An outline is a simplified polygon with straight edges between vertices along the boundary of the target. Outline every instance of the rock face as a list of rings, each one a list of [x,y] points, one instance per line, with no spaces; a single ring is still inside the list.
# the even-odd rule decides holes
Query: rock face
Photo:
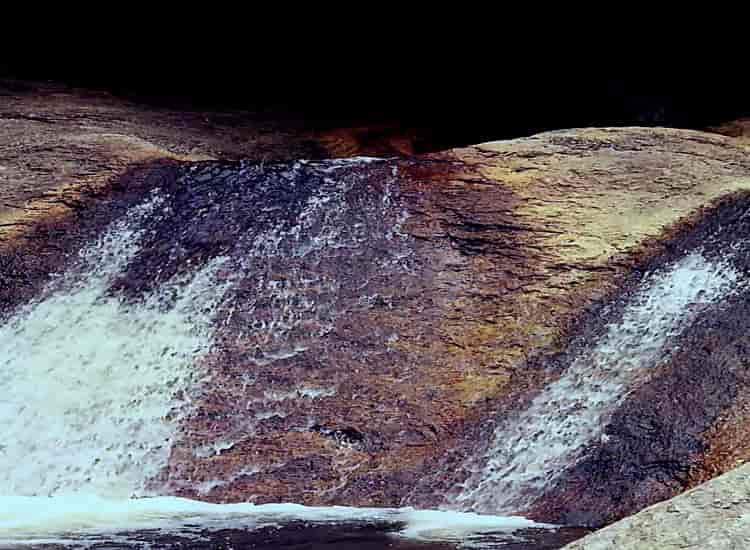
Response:
[[[720,125],[707,128],[708,131],[723,135],[732,137],[744,144],[750,143],[750,118],[746,117],[727,122]]]
[[[740,276],[747,272],[743,241],[750,233],[745,214],[750,203],[749,149],[730,138],[689,131],[634,128],[562,131],[416,157],[379,161],[269,163],[247,142],[232,154],[249,154],[256,162],[214,161],[214,127],[189,126],[179,117],[151,116],[119,120],[113,107],[81,100],[75,124],[71,120],[71,99],[50,97],[3,103],[3,141],[0,196],[6,204],[0,237],[0,299],[4,312],[35,296],[44,280],[112,219],[157,190],[169,215],[148,221],[146,244],[110,289],[134,301],[162,282],[214,261],[225,261],[219,275],[234,286],[216,321],[216,347],[201,363],[210,380],[183,421],[181,439],[154,488],[206,500],[368,505],[440,505],[481,467],[496,428],[525,409],[570,367],[566,357],[598,335],[647,275],[694,252],[718,262],[727,249],[739,251],[728,261]],[[514,510],[541,520],[599,526],[679,493],[745,459],[750,448],[740,429],[747,419],[745,332],[735,321],[746,317],[742,292],[719,309],[700,309],[696,322],[669,337],[680,350],[655,363],[652,374],[628,389],[602,423],[602,438],[588,442],[532,503]],[[54,119],[57,99],[68,108],[64,123]]]
[[[49,270],[60,264],[60,254],[79,246],[111,218],[111,214],[95,214],[89,207],[107,197],[129,195],[133,201],[142,188],[143,180],[171,176],[155,165],[169,161],[193,161],[217,159],[246,159],[267,162],[305,158],[310,159],[354,155],[390,155],[411,151],[424,135],[386,123],[369,127],[327,126],[290,119],[276,120],[263,112],[180,110],[127,101],[102,92],[69,88],[61,85],[0,80],[0,219],[2,259],[0,302],[10,305],[10,294],[30,294]],[[146,169],[139,168],[149,163],[157,163]]]
[[[673,499],[657,504],[588,536],[565,547],[570,550],[603,550],[612,548],[645,550],[650,549],[667,550],[671,549],[692,550],[712,549],[725,550],[747,548],[750,544],[750,467],[742,466]]]

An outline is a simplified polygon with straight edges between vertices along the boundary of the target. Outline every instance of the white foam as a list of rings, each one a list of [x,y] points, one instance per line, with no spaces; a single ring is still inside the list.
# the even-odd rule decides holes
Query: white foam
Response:
[[[560,378],[546,387],[518,417],[498,426],[483,466],[477,469],[454,499],[454,505],[504,513],[521,510],[532,502],[565,468],[573,464],[585,445],[601,436],[607,420],[635,384],[646,379],[656,365],[669,356],[668,341],[692,321],[704,305],[721,300],[737,290],[740,276],[729,262],[710,262],[698,252],[693,252],[674,264],[670,269],[646,276],[639,292],[630,299],[620,320],[611,324],[599,342],[576,358]]]
[[[508,533],[521,529],[555,527],[518,517],[503,517],[454,512],[416,510],[412,508],[359,508],[339,506],[327,507],[310,507],[294,504],[214,504],[174,497],[163,497],[117,500],[88,495],[57,497],[26,497],[20,496],[0,497],[0,544],[32,545],[41,541],[62,543],[83,541],[87,537],[112,535],[145,530],[158,530],[163,533],[179,533],[182,537],[201,530],[238,529],[251,529],[268,526],[276,526],[295,521],[316,523],[383,522],[404,525],[399,535],[413,539],[465,541],[473,535],[487,533]]]
[[[160,201],[153,199],[113,225],[97,242],[83,250],[80,264],[51,284],[39,301],[19,310],[0,329],[0,432],[0,494],[33,495],[63,494],[78,491],[124,497],[145,494],[147,482],[164,467],[184,409],[201,376],[195,360],[211,349],[211,315],[222,296],[223,287],[215,283],[213,274],[224,260],[218,258],[185,280],[173,280],[131,303],[108,291],[112,280],[138,251],[142,217],[153,214]]]
[[[365,165],[384,161],[384,158],[365,156],[355,156],[353,157],[331,159],[327,159],[319,164],[319,169],[326,170],[330,170],[339,167]],[[309,161],[300,161],[308,165]]]
[[[315,387],[305,386],[300,386],[289,391],[264,391],[263,394],[266,402],[281,402],[289,399],[306,398],[314,399],[318,398],[331,396],[336,394],[336,389],[334,388]]]
[[[128,498],[151,494],[154,486],[148,486],[166,465],[180,422],[205,379],[200,360],[213,347],[213,316],[230,283],[217,283],[215,274],[227,260],[218,258],[191,274],[167,282],[133,301],[111,292],[111,284],[139,251],[147,217],[164,215],[162,201],[157,194],[116,223],[93,244],[82,251],[78,264],[51,284],[40,300],[17,311],[0,329],[0,428],[5,436],[0,443],[0,496],[0,516],[0,544],[79,543],[84,537],[154,529],[183,536],[203,529],[252,528],[298,521],[325,522],[380,521],[404,525],[400,535],[416,539],[465,541],[476,534],[548,527],[522,518],[397,508],[308,507],[292,504],[214,504],[173,497]],[[298,224],[287,233],[268,231],[248,249],[241,249],[247,262],[269,262],[271,258],[326,257],[341,248],[358,249],[382,231],[394,252],[377,261],[407,269],[410,251],[400,228],[408,216],[403,211],[393,225],[386,216],[394,196],[390,186],[382,199],[355,206],[368,221],[347,226],[342,215],[351,181],[326,182],[333,186],[314,195],[303,210]],[[307,341],[332,329],[339,283],[334,275],[311,280],[306,272],[288,270],[289,285],[261,275],[256,295],[270,298],[274,315],[249,329],[259,341],[263,361],[273,361],[307,351]],[[262,403],[275,409],[292,399],[316,400],[335,394],[337,388],[301,383],[290,391],[266,391]],[[212,458],[236,445],[234,438],[224,435],[193,450],[198,457]],[[223,479],[194,484],[201,495],[242,476],[260,473],[261,469],[248,465]],[[284,415],[283,409],[255,413]],[[349,162],[372,162],[376,159],[357,159]]]

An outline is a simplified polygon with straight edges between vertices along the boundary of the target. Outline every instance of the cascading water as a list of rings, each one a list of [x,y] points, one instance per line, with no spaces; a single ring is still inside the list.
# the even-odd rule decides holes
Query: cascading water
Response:
[[[236,378],[237,417],[228,420],[224,438],[185,432],[185,424],[214,382],[209,366],[219,338],[227,345],[243,345],[251,364],[262,365],[309,351],[311,341],[329,332],[342,307],[369,307],[369,280],[341,280],[329,258],[337,254],[356,257],[367,249],[363,272],[375,280],[379,269],[409,271],[408,238],[400,232],[404,212],[392,207],[395,192],[388,185],[380,195],[347,203],[349,192],[363,181],[345,170],[374,160],[322,163],[310,171],[318,179],[308,186],[304,163],[263,171],[262,167],[235,165],[195,173],[189,168],[176,188],[154,190],[148,199],[111,224],[97,240],[82,249],[76,262],[52,280],[36,300],[11,312],[0,327],[0,422],[4,436],[0,446],[0,532],[1,544],[23,545],[52,543],[83,544],[117,540],[115,532],[162,529],[197,535],[205,529],[252,528],[297,520],[316,522],[376,521],[399,525],[404,536],[466,541],[477,533],[505,533],[540,525],[524,519],[399,509],[311,508],[293,505],[211,504],[163,496],[175,487],[193,486],[199,495],[228,480],[201,479],[193,470],[168,470],[177,448],[187,445],[194,461],[209,460],[249,431],[264,414],[284,415],[280,407],[289,399],[315,399],[336,393],[335,387],[301,386],[286,392],[267,390],[257,397],[243,395],[253,376]],[[305,268],[310,262],[320,267],[316,278]],[[234,178],[242,181],[235,187],[218,184]],[[346,212],[360,220],[350,224],[341,215]],[[187,214],[178,205],[189,204]]]
[[[502,534],[501,545],[511,531],[543,526],[526,520],[448,511],[238,504],[217,505],[167,495],[179,494],[222,501],[220,490],[247,479],[267,476],[284,465],[254,453],[234,462],[225,456],[240,449],[269,422],[283,425],[283,431],[313,435],[330,445],[334,473],[326,491],[344,489],[361,461],[344,432],[321,422],[327,400],[345,390],[347,374],[336,367],[342,358],[381,372],[385,381],[398,378],[395,331],[375,328],[365,341],[351,345],[352,332],[336,331],[360,311],[388,310],[421,275],[416,244],[403,228],[409,217],[401,205],[398,174],[390,164],[371,159],[343,161],[268,166],[210,163],[182,167],[176,181],[163,185],[100,233],[60,275],[53,277],[35,300],[6,313],[0,326],[0,426],[5,434],[0,449],[0,544],[31,544],[60,541],[73,544],[115,540],[114,532],[159,530],[199,536],[206,529],[258,528],[290,522],[372,522],[396,525],[403,535],[432,540],[488,542],[488,533]],[[532,503],[563,469],[575,463],[585,445],[602,436],[602,426],[628,393],[670,354],[668,344],[710,303],[719,302],[740,287],[740,277],[728,259],[718,261],[695,251],[645,277],[601,338],[572,359],[560,378],[550,384],[517,416],[501,421],[487,455],[471,459],[473,473],[448,506],[460,510],[517,512]],[[349,387],[352,402],[360,389]]]
[[[19,309],[0,329],[0,426],[5,436],[0,449],[0,495],[57,495],[82,492],[121,497],[144,495],[146,481],[156,476],[165,465],[190,390],[200,376],[194,366],[198,358],[211,348],[211,314],[224,292],[212,276],[223,260],[219,257],[191,275],[162,285],[132,304],[109,292],[111,283],[138,251],[144,218],[159,215],[161,201],[158,194],[109,228],[98,241],[81,251],[79,264],[51,283],[38,302]],[[174,303],[165,308],[167,298]]]
[[[521,413],[500,423],[485,456],[470,459],[473,473],[451,500],[457,509],[490,510],[503,513],[520,511],[531,505],[563,470],[573,464],[587,444],[604,436],[602,432],[608,418],[635,385],[647,379],[651,371],[670,355],[669,341],[692,322],[705,305],[721,301],[739,289],[740,276],[727,257],[722,260],[707,259],[698,251],[693,251],[671,265],[644,276],[639,290],[629,298],[619,319],[611,323],[599,340],[574,357],[561,377],[544,388]]]

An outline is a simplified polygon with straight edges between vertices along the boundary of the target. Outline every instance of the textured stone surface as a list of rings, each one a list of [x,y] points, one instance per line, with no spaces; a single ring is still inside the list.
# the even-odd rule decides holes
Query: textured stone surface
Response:
[[[680,131],[627,129],[560,132],[413,159],[339,169],[335,181],[350,181],[350,192],[330,209],[341,214],[334,227],[364,223],[372,237],[349,251],[296,260],[292,248],[268,261],[272,278],[326,306],[325,320],[314,314],[309,327],[322,336],[301,339],[305,352],[259,362],[246,358],[259,344],[256,336],[235,342],[217,361],[222,373],[186,433],[202,434],[174,450],[173,469],[166,474],[182,494],[220,500],[238,500],[252,494],[259,501],[345,502],[366,505],[438,505],[456,481],[456,463],[475,452],[487,435],[478,427],[501,416],[504,407],[522,403],[556,375],[553,369],[531,367],[565,348],[587,310],[616,295],[632,271],[669,254],[671,239],[689,235],[705,204],[748,187],[746,151],[727,139]],[[665,490],[640,491],[618,508],[590,510],[586,518],[572,513],[577,504],[566,487],[550,495],[534,513],[537,518],[601,524],[683,489],[684,485],[667,483]],[[222,179],[225,196],[212,199],[227,208],[239,188],[259,189],[260,183],[293,179],[313,185],[312,193],[325,178],[324,167],[282,168],[280,175],[260,174],[247,182],[230,168],[204,166]],[[291,196],[282,203],[266,203],[282,189],[246,199],[293,224],[306,197]],[[386,265],[382,250],[388,237],[374,220],[395,220],[402,210],[407,214],[399,230],[404,239],[386,246],[390,253],[404,258],[402,271]],[[644,464],[627,483],[664,484],[662,471],[648,471]],[[389,185],[393,186],[388,206],[371,219],[355,214],[378,208]],[[196,196],[174,207],[188,218],[202,191],[195,189]],[[331,287],[327,291],[300,289],[301,281],[319,279]],[[253,319],[258,309],[243,311],[248,298],[237,300],[237,315]],[[594,481],[596,491],[605,494],[611,482],[603,474]],[[357,302],[357,292],[381,298],[368,305]],[[644,463],[658,460],[660,451],[646,449]],[[227,425],[230,418],[248,428],[243,433]],[[241,373],[252,373],[253,389],[249,391]],[[691,455],[673,459],[688,469]],[[156,257],[142,271],[149,274],[159,262]],[[305,393],[310,388],[324,391],[314,398]],[[272,301],[267,306],[270,316],[280,305]],[[168,237],[170,227],[165,227],[156,243]],[[195,448],[213,449],[196,458]],[[588,491],[585,480],[577,495]]]
[[[737,141],[747,145],[750,144],[750,117],[746,117],[726,122],[722,124],[708,128],[707,131],[732,137]]]
[[[27,201],[66,184],[98,181],[121,173],[126,166],[159,158],[200,159],[252,159],[265,162],[305,158],[309,159],[356,155],[390,155],[411,151],[418,134],[413,130],[402,130],[397,125],[382,123],[368,127],[348,127],[342,124],[307,123],[300,120],[275,118],[264,112],[180,110],[132,102],[104,93],[41,83],[17,83],[0,81],[0,221],[17,213]]]
[[[632,516],[615,523],[565,547],[570,550],[602,550],[616,548],[620,550],[669,550],[673,549],[688,550],[740,550],[750,547],[750,466],[742,466],[674,498],[647,508]]]
[[[0,303],[8,307],[33,296],[40,282],[101,227],[156,186],[166,190],[174,216],[152,227],[152,240],[115,288],[135,297],[168,276],[227,252],[242,236],[284,237],[278,232],[300,226],[313,251],[299,252],[281,238],[279,250],[256,249],[259,264],[250,266],[234,307],[222,313],[222,342],[204,366],[212,372],[214,387],[201,398],[161,480],[178,494],[218,501],[243,500],[365,505],[437,505],[465,473],[459,465],[485,445],[496,419],[527,402],[539,389],[560,374],[548,360],[565,350],[580,327],[595,324],[597,308],[628,290],[629,277],[698,242],[706,226],[737,220],[744,213],[750,182],[749,148],[731,138],[689,131],[634,128],[561,131],[408,159],[344,164],[272,163],[262,160],[270,149],[282,156],[308,156],[310,143],[280,131],[263,137],[232,119],[203,125],[200,115],[158,111],[104,98],[50,94],[42,97],[0,97],[0,197],[3,203]],[[621,426],[639,426],[639,420],[672,418],[665,442],[687,424],[692,440],[673,446],[637,446],[636,474],[622,479],[608,475],[633,446],[616,441],[606,448],[608,461],[593,459],[563,480],[533,512],[535,517],[600,525],[668,497],[729,468],[748,454],[747,445],[737,437],[747,417],[744,386],[695,409],[667,404],[655,412],[659,385],[647,386],[623,407]],[[304,312],[287,335],[300,349],[275,349],[255,327],[273,319],[283,304]],[[715,395],[727,381],[744,385],[741,334],[730,333],[731,380],[718,376],[722,362],[715,362],[703,391]],[[661,369],[662,391],[693,391],[689,357]],[[327,137],[347,153],[348,142],[369,140],[358,130]],[[601,500],[616,483],[635,488],[617,505]],[[214,160],[184,167],[182,161],[245,155],[258,161],[239,164]],[[695,337],[716,347],[720,341],[699,327]],[[649,469],[654,461],[678,466]],[[599,476],[580,478],[590,466]],[[317,207],[337,196],[329,209]]]
[[[733,467],[747,452],[746,439],[737,436],[747,419],[743,412],[749,382],[747,352],[750,335],[746,328],[749,300],[747,287],[741,280],[747,276],[749,260],[746,243],[750,242],[750,229],[746,213],[750,204],[746,196],[724,202],[694,227],[678,236],[667,248],[666,256],[683,254],[685,250],[699,250],[704,258],[720,261],[739,251],[731,260],[731,269],[740,274],[731,294],[700,311],[691,322],[668,340],[669,355],[651,366],[648,376],[639,382],[636,390],[624,396],[617,410],[601,423],[604,427],[601,440],[592,443],[582,458],[570,466],[557,484],[535,508],[551,520],[566,523],[583,523],[594,525],[610,522],[642,506],[668,498]],[[623,347],[622,356],[627,360],[629,350]]]
[[[127,194],[132,200],[142,189],[144,181],[170,177],[167,172],[156,167],[141,169],[145,164],[168,161],[194,161],[216,159],[250,159],[262,163],[290,159],[373,154],[391,155],[410,151],[415,134],[387,124],[374,127],[349,127],[287,119],[275,119],[264,112],[180,110],[129,101],[103,92],[65,87],[56,84],[0,80],[0,249],[3,253],[1,281],[12,279],[14,283],[0,285],[0,303],[9,304],[29,295],[49,270],[61,263],[63,257],[111,217],[103,207],[95,214],[89,207],[107,197],[122,201]]]

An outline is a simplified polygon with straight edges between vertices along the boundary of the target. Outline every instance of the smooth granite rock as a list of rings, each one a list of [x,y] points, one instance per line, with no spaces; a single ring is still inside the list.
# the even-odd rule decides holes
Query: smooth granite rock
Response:
[[[669,500],[649,507],[632,516],[619,521],[566,546],[564,550],[606,550],[612,549],[625,550],[741,550],[750,547],[750,464],[740,467]]]

